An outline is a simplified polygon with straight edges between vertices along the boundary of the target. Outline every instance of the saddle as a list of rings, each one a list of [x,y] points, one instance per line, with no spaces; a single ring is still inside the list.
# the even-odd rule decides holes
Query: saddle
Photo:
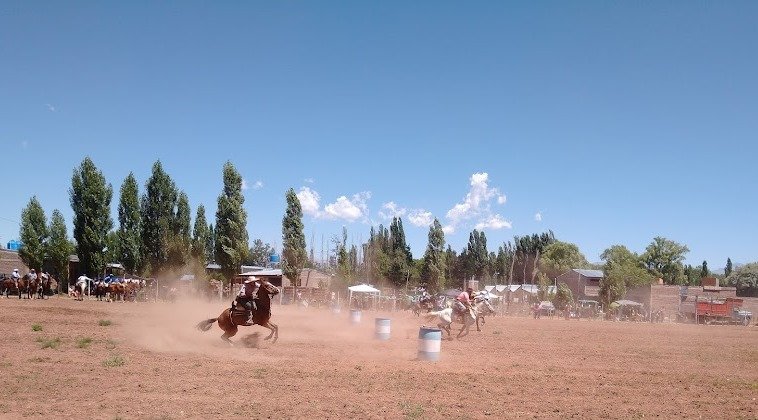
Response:
[[[243,308],[232,307],[230,310],[230,316],[232,321],[235,325],[248,326],[255,325],[247,322],[248,318],[248,312]]]

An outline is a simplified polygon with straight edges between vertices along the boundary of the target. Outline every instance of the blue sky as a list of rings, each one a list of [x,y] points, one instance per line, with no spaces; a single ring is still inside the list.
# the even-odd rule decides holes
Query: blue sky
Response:
[[[757,2],[369,2],[5,2],[0,7],[0,139],[4,176],[0,217],[0,241],[17,238],[20,213],[32,195],[37,195],[48,214],[58,207],[72,223],[68,194],[72,170],[89,154],[114,186],[114,220],[119,186],[131,170],[142,187],[156,158],[188,195],[193,210],[202,203],[213,215],[224,161],[231,160],[244,177],[249,237],[280,245],[285,192],[290,186],[300,193],[308,212],[304,220],[309,244],[313,236],[318,256],[322,242],[347,227],[351,243],[367,239],[370,224],[389,223],[385,216],[401,214],[414,256],[420,257],[427,242],[428,217],[437,217],[448,228],[447,242],[460,251],[477,224],[486,231],[490,250],[514,236],[552,229],[561,240],[575,242],[592,262],[608,246],[620,243],[639,253],[657,235],[689,245],[688,263],[697,264],[707,259],[711,268],[722,267],[728,257],[740,263],[758,260],[757,138],[758,128]]]

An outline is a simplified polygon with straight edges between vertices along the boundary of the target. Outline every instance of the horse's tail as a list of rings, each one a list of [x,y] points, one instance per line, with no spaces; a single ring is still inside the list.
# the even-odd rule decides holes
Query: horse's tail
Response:
[[[197,329],[203,331],[208,331],[211,327],[217,320],[217,318],[214,318],[205,320],[199,322],[196,326]]]

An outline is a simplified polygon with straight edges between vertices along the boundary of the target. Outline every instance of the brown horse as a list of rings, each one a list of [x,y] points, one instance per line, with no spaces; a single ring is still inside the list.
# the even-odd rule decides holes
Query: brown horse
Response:
[[[18,284],[18,288],[11,277],[7,277],[0,282],[0,295],[5,295],[6,298],[8,298],[12,290],[17,291],[20,299],[21,297],[21,290],[25,290],[26,286],[26,279],[19,279]]]
[[[278,288],[269,282],[265,281],[261,281],[261,286],[258,292],[258,298],[256,302],[257,309],[253,311],[253,324],[246,324],[247,317],[244,310],[226,308],[218,317],[201,321],[196,327],[202,331],[208,331],[211,327],[213,323],[218,322],[219,326],[225,333],[220,337],[229,344],[234,345],[230,338],[237,334],[238,326],[260,325],[272,331],[265,339],[266,340],[273,338],[273,344],[278,340],[278,326],[270,321],[271,315],[271,297],[276,295],[280,292]]]

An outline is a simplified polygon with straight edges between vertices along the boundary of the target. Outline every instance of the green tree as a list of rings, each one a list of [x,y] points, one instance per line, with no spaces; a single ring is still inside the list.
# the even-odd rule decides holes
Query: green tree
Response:
[[[623,245],[614,245],[607,249],[601,254],[601,258],[606,261],[603,267],[604,275],[600,282],[599,298],[606,306],[610,303],[623,297],[626,293],[627,288],[632,287],[649,284],[655,279],[645,267],[641,259],[637,254],[630,251]]]
[[[422,266],[420,275],[422,282],[426,283],[428,291],[441,291],[445,289],[446,285],[446,273],[447,269],[445,261],[445,234],[439,221],[435,218],[433,223],[430,227],[428,235],[428,243],[425,254],[423,258]]]
[[[547,245],[541,255],[540,262],[540,268],[549,278],[553,278],[573,269],[579,269],[588,268],[589,264],[585,257],[580,251],[576,244],[560,241],[556,241]]]
[[[123,264],[126,271],[130,273],[136,273],[141,269],[142,257],[141,217],[137,182],[133,174],[129,173],[122,185],[120,191],[120,197],[118,209],[119,228],[118,233],[118,242],[120,251],[118,260]]]
[[[164,170],[160,161],[153,163],[151,177],[147,180],[141,202],[141,232],[143,251],[142,249],[143,263],[149,265],[149,270],[154,276],[166,268],[169,259],[170,245],[173,234],[175,208],[177,203],[178,193],[175,183]]]
[[[489,260],[489,254],[487,250],[487,240],[484,231],[480,232],[475,229],[470,234],[466,250],[461,255],[465,269],[465,278],[468,279],[472,277],[479,279],[483,279],[486,273]]]
[[[671,240],[661,237],[656,237],[646,248],[646,250],[641,257],[643,262],[652,275],[663,279],[666,284],[683,284],[685,280],[683,261],[686,255],[689,251],[688,247]]]
[[[726,263],[725,270],[725,277],[729,277],[733,270],[733,267],[732,262],[730,258],[728,258]]]
[[[77,253],[82,271],[91,276],[100,274],[105,266],[105,259],[106,237],[114,225],[110,213],[110,206],[113,193],[111,185],[107,183],[102,173],[90,158],[86,157],[79,167],[75,169],[72,178],[72,186],[69,192],[71,205],[74,213],[73,234],[77,247]]]
[[[119,258],[122,254],[120,245],[118,232],[114,231],[111,231],[107,233],[105,241],[104,260],[106,264],[111,263],[120,263]]]
[[[244,209],[244,197],[242,193],[242,177],[231,162],[227,161],[223,169],[223,190],[218,199],[215,230],[215,249],[216,257],[224,275],[229,279],[239,272],[242,261],[246,258],[248,248],[247,215]]]
[[[639,255],[629,250],[623,245],[614,245],[603,251],[600,257],[603,261],[619,264],[629,264],[642,266],[642,262]]]
[[[246,259],[246,264],[255,266],[259,266],[264,267],[268,264],[270,255],[274,254],[275,252],[274,248],[268,243],[264,243],[261,239],[255,239],[252,246],[249,251],[247,261]]]
[[[211,261],[207,252],[207,244],[209,240],[210,231],[205,214],[205,209],[202,204],[198,206],[194,223],[191,253],[192,258],[204,265]]]
[[[206,243],[205,248],[206,255],[209,262],[216,262],[216,249],[215,245],[216,241],[216,235],[214,227],[212,223],[208,226],[208,235]]]
[[[55,209],[52,214],[48,231],[50,236],[46,248],[46,253],[50,261],[51,274],[59,281],[68,278],[68,263],[69,257],[73,250],[67,235],[67,229],[64,217],[58,209]]]
[[[402,221],[402,219],[395,217],[390,225],[389,238],[389,243],[390,247],[387,254],[389,261],[389,266],[386,272],[386,276],[395,287],[404,287],[409,278],[411,266],[413,259],[409,247],[406,242]]]
[[[169,242],[169,255],[168,262],[170,267],[181,267],[188,263],[190,253],[191,243],[191,234],[190,230],[191,222],[191,212],[187,196],[183,191],[178,194],[176,212],[173,219],[171,234]]]
[[[704,260],[701,267],[700,276],[701,279],[707,277],[709,277],[710,273],[709,269],[708,268],[707,261]]]
[[[559,309],[565,310],[568,306],[573,305],[574,301],[573,293],[566,283],[558,283],[557,291],[553,302],[555,307]]]
[[[302,220],[302,206],[293,188],[290,188],[286,193],[286,197],[287,207],[282,221],[283,249],[282,268],[283,274],[289,278],[296,286],[300,286],[300,274],[307,260],[305,235]]]
[[[46,242],[48,239],[48,233],[46,217],[43,209],[36,196],[33,196],[30,200],[26,207],[22,210],[20,230],[19,234],[22,244],[19,250],[19,256],[26,266],[37,271],[41,269],[45,255],[46,249]]]
[[[742,295],[754,296],[758,290],[758,262],[753,262],[740,267],[735,270],[727,277],[726,282],[729,285],[735,287],[743,293]]]

